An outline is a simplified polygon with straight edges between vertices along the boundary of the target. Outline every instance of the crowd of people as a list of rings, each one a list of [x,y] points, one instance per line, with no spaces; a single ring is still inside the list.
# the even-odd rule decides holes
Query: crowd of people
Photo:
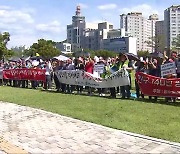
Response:
[[[85,57],[69,58],[66,60],[60,60],[55,58],[46,60],[42,60],[40,57],[34,60],[30,58],[26,60],[27,59],[23,59],[16,61],[12,61],[0,62],[0,69],[6,69],[29,68],[34,68],[45,69],[46,82],[37,81],[19,80],[0,79],[0,84],[9,86],[27,88],[31,86],[31,88],[43,87],[45,89],[51,89],[54,84],[56,91],[64,93],[81,93],[86,90],[89,95],[93,95],[94,91],[97,91],[100,96],[105,96],[105,94],[110,93],[110,98],[116,98],[117,94],[120,94],[122,99],[128,99],[132,96],[131,93],[132,86],[131,77],[134,71],[138,72],[142,72],[157,77],[161,77],[161,66],[162,64],[175,62],[176,66],[177,66],[177,70],[176,74],[170,74],[164,78],[180,78],[180,71],[179,67],[180,57],[176,52],[172,52],[168,58],[165,51],[161,56],[155,55],[148,57],[140,58],[139,60],[129,56],[127,54],[121,53],[115,57],[111,58],[107,58],[99,57],[95,56],[94,58],[90,57],[91,56]],[[104,78],[117,71],[122,68],[126,69],[129,73],[130,85],[115,87],[107,89],[103,88],[94,89],[94,88],[67,84],[59,82],[58,78],[54,72],[60,70],[80,70],[85,71],[94,75],[98,77]],[[135,82],[136,97],[139,98],[141,97],[144,98],[144,94],[141,91],[136,80]],[[94,69],[97,64],[103,66],[103,70],[100,72]],[[149,99],[157,100],[158,96],[149,96]],[[166,98],[167,101],[171,100],[175,101],[176,98]]]

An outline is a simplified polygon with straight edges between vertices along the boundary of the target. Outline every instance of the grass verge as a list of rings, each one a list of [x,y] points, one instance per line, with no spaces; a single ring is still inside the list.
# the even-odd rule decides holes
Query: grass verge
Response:
[[[112,99],[105,98],[93,96],[87,96],[66,94],[37,90],[17,88],[7,87],[0,87],[0,100],[41,109],[82,120],[87,121],[106,126],[119,129],[159,138],[177,142],[180,142],[180,103],[176,103],[166,104],[160,101],[161,102],[154,103],[146,101]]]

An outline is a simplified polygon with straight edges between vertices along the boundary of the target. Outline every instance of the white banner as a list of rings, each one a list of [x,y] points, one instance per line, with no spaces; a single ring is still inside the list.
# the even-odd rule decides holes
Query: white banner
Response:
[[[3,79],[3,69],[4,68],[0,67],[0,79]]]
[[[105,88],[116,87],[121,86],[130,85],[129,77],[129,73],[125,70],[122,69],[112,74],[106,78],[105,79],[101,78],[96,78],[98,77],[93,76],[93,74],[87,73],[88,72],[77,70],[79,71],[71,70],[60,70],[55,72],[59,80],[59,82],[71,85],[75,85],[86,86],[97,88]]]
[[[161,66],[161,77],[163,77],[167,75],[174,74],[176,74],[176,67],[175,62],[171,62],[173,63],[169,63],[162,65]]]

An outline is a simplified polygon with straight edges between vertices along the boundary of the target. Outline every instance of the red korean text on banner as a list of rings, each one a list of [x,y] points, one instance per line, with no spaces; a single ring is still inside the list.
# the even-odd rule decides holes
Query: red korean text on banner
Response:
[[[4,79],[19,80],[29,80],[40,81],[44,81],[44,82],[46,81],[45,70],[41,69],[29,69],[24,68],[20,69],[13,69],[3,70],[3,77]]]
[[[136,75],[136,79],[141,90],[144,95],[150,96],[154,96],[171,97],[180,97],[180,79],[176,78],[172,79],[161,78],[145,74],[141,72],[137,72]]]

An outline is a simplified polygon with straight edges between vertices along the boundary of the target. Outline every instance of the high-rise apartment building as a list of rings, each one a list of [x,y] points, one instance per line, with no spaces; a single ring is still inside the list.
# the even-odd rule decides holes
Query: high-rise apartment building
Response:
[[[171,7],[167,8],[164,12],[164,25],[165,31],[166,41],[166,45],[168,49],[171,49],[172,47],[172,41],[178,36],[176,35],[180,35],[180,5],[172,5]]]
[[[130,12],[132,13],[124,14],[120,15],[120,28],[125,28],[125,30],[131,35],[129,36],[136,37],[137,39],[137,51],[142,51],[140,50],[153,52],[154,49],[150,45],[146,43],[147,41],[152,40],[152,39],[155,35],[155,23],[158,19],[158,15],[154,14],[150,16],[149,15],[149,19],[147,19],[141,15],[143,14],[139,12]]]
[[[156,44],[156,51],[160,51],[160,52],[164,51],[165,47],[166,47],[165,42],[165,29],[164,31],[165,27],[164,24],[164,20],[160,21],[156,21],[155,26],[155,36],[156,40],[155,38]]]

